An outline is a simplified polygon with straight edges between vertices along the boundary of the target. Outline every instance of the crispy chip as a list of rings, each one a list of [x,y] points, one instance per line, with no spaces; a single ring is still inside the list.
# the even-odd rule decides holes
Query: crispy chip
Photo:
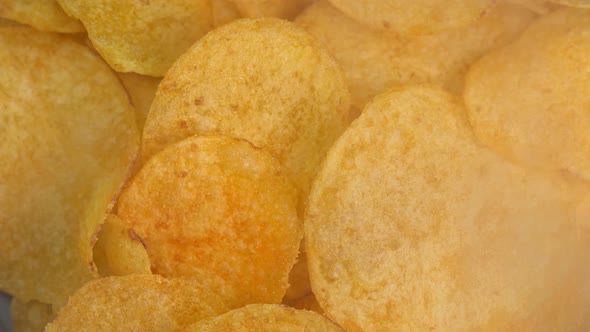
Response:
[[[590,0],[550,0],[550,1],[566,6],[576,7],[583,8],[590,8]]]
[[[194,278],[206,287],[216,290],[232,308],[255,302],[277,303],[281,301],[288,285],[288,274],[295,262],[302,234],[302,225],[296,213],[297,199],[296,191],[280,170],[278,162],[264,151],[255,148],[247,142],[220,136],[193,136],[169,147],[150,159],[121,195],[118,207],[118,215],[131,226],[144,241],[151,261],[154,272],[165,276]]]
[[[149,109],[154,98],[159,83],[162,79],[131,73],[118,73],[118,75],[129,95],[132,103],[135,106],[137,122],[140,132],[143,130]]]
[[[234,3],[229,0],[212,0],[211,7],[212,5],[213,26],[217,27],[221,26],[237,19],[241,17],[239,12]]]
[[[51,305],[35,301],[27,302],[25,303],[13,297],[10,307],[10,312],[13,330],[19,332],[38,332],[43,331],[48,323],[53,320],[55,316]]]
[[[110,214],[107,218],[102,226],[98,235],[98,239],[94,247],[93,254],[94,260],[100,276],[122,276],[137,273],[151,274],[149,257],[143,244],[142,239],[119,218],[115,215]]]
[[[218,133],[247,140],[271,152],[281,163],[284,169],[304,196],[323,156],[329,147],[345,128],[348,122],[349,96],[343,74],[330,56],[319,48],[310,36],[292,23],[271,18],[239,20],[219,28],[207,35],[177,61],[160,84],[146,122],[141,158],[148,158],[165,147],[188,136],[205,133]]]
[[[323,316],[314,312],[303,310],[298,310],[281,305],[273,304],[253,304],[242,308],[231,311],[219,316],[202,320],[186,330],[203,332],[224,331],[245,332],[249,331],[270,332],[274,331],[297,332],[303,331],[308,332],[318,332],[343,331],[342,329]]]
[[[92,260],[92,238],[126,178],[137,152],[139,141],[133,110],[123,89],[116,76],[104,62],[90,50],[66,37],[50,33],[38,32],[25,27],[0,29],[0,131],[0,245],[0,289],[9,293],[24,301],[36,300],[53,304],[64,303],[69,294],[97,275]]]
[[[461,93],[463,86],[463,78],[470,64],[487,52],[514,39],[533,19],[533,13],[514,5],[502,4],[492,10],[483,18],[471,26],[451,32],[443,32],[427,36],[402,37],[386,32],[373,30],[345,16],[325,1],[320,1],[309,7],[295,22],[303,27],[315,37],[341,65],[348,81],[352,96],[352,102],[356,117],[368,101],[378,94],[391,87],[419,83],[431,83],[441,85],[456,93]]]
[[[56,0],[2,0],[0,3],[0,16],[14,21],[29,25],[37,29],[45,31],[54,32],[69,33],[84,32],[85,30],[81,23],[77,20],[67,15]]]
[[[0,28],[4,27],[8,27],[17,25],[20,24],[11,20],[5,19],[1,17],[0,18]]]
[[[357,21],[375,28],[387,30],[406,35],[426,34],[464,27],[474,22],[482,16],[487,8],[491,6],[494,0],[415,0],[411,1],[403,0],[329,0],[334,6]]]
[[[121,277],[111,277],[95,280],[88,283],[71,296],[67,304],[58,314],[57,318],[47,326],[46,332],[63,331],[167,331],[183,331],[187,327],[202,319],[219,315],[229,310],[220,298],[212,291],[202,287],[199,282],[181,279],[165,279],[156,275],[132,275]]]
[[[245,17],[249,17],[253,18],[260,17],[274,17],[286,19],[292,19],[311,1],[307,0],[231,0],[236,6],[239,12]]]
[[[113,69],[120,72],[132,72],[152,76],[163,76],[175,60],[197,40],[212,28],[211,0],[153,0],[149,1],[139,0],[58,0],[63,7],[68,13],[81,20],[88,32],[88,36],[97,50]]]
[[[590,23],[590,12],[578,9],[563,9],[542,17],[527,30],[518,41],[481,59],[471,68],[467,77],[464,97],[469,113],[470,120],[477,137],[485,144],[512,161],[540,168],[565,170],[588,180],[590,175],[590,114],[588,106],[590,102],[590,72],[590,35],[587,30]]]
[[[589,185],[570,181],[557,173],[536,173],[508,163],[490,151],[477,145],[467,125],[461,118],[462,105],[447,93],[431,87],[410,87],[379,95],[334,145],[314,183],[305,220],[306,250],[313,291],[326,314],[348,331],[581,331],[590,328],[590,268],[587,263],[590,246],[578,240],[572,215],[583,194],[590,193]]]

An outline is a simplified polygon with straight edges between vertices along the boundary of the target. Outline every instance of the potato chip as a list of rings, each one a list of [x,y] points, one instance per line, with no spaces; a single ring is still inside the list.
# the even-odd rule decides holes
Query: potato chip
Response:
[[[13,298],[10,307],[11,319],[14,331],[21,332],[38,332],[43,331],[48,323],[53,320],[55,316],[51,305],[35,301],[27,302],[23,302],[17,299]]]
[[[319,304],[314,294],[313,293],[309,293],[309,294],[297,300],[290,304],[293,308],[313,311],[324,315],[324,311]]]
[[[219,316],[202,320],[186,330],[191,331],[200,331],[204,332],[223,331],[233,331],[237,332],[256,331],[262,332],[267,331],[273,331],[298,332],[302,331],[311,332],[317,331],[318,332],[343,331],[342,329],[323,316],[314,312],[303,310],[298,310],[281,305],[273,304],[253,304],[242,308],[231,311]]]
[[[70,297],[68,303],[58,314],[57,318],[45,328],[47,332],[64,331],[181,331],[192,324],[202,319],[219,315],[229,310],[219,297],[212,291],[202,287],[199,282],[182,279],[168,279],[155,275],[131,275],[122,277],[108,277],[89,282]]]
[[[479,147],[461,116],[464,110],[460,103],[444,91],[430,87],[408,87],[383,94],[375,98],[331,149],[314,183],[305,220],[306,250],[313,292],[328,316],[348,331],[581,331],[590,328],[590,270],[587,263],[590,245],[577,239],[576,226],[572,216],[583,195],[590,193],[588,183],[578,183],[562,177],[559,173],[537,173],[508,163],[487,149]]]
[[[211,7],[212,5],[213,26],[218,27],[226,24],[237,19],[241,18],[240,14],[234,3],[229,0],[212,0]]]
[[[260,17],[274,17],[286,19],[292,19],[302,10],[309,1],[310,0],[231,0],[236,6],[239,12],[245,17],[249,17],[253,18]]]
[[[67,15],[56,0],[4,0],[0,2],[0,16],[8,19],[28,25],[40,30],[52,32],[71,33],[84,32],[85,30],[82,24],[77,20]]]
[[[590,0],[549,0],[555,3],[560,4],[566,6],[576,7],[583,8],[590,8]]]
[[[4,27],[15,26],[13,25],[18,25],[20,24],[11,20],[5,19],[1,17],[0,18],[0,28]]]
[[[142,131],[152,102],[154,98],[159,83],[162,79],[131,73],[117,73],[120,79],[128,93],[132,103],[136,111],[136,117],[139,130]]]
[[[292,23],[271,18],[238,20],[215,30],[202,39],[177,61],[160,84],[147,119],[143,135],[142,156],[145,160],[165,147],[193,134],[216,133],[244,139],[271,152],[281,163],[284,169],[304,196],[325,152],[348,124],[349,96],[344,77],[334,60],[317,45],[309,35]]]
[[[492,4],[494,0],[449,0],[445,1],[435,0],[416,0],[412,1],[398,0],[329,0],[333,5],[350,17],[357,21],[374,28],[388,30],[407,35],[427,34],[464,27],[478,20]]]
[[[211,0],[120,0],[116,1],[96,0],[58,0],[66,12],[82,21],[88,32],[88,36],[97,50],[113,69],[120,72],[132,72],[152,76],[163,76],[176,59],[190,47],[197,40],[212,28]]]
[[[98,234],[98,239],[94,247],[93,253],[94,261],[97,267],[99,275],[104,276],[123,276],[136,273],[151,274],[149,257],[143,244],[142,239],[119,218],[115,215],[109,214]]]
[[[561,169],[588,180],[590,176],[590,115],[588,108],[590,96],[587,92],[590,86],[590,36],[588,29],[590,22],[590,12],[578,9],[563,9],[542,17],[533,24],[518,41],[481,59],[471,68],[467,77],[464,97],[469,113],[469,119],[479,140],[510,160],[527,165],[547,169]]]
[[[503,0],[506,2],[518,5],[526,8],[538,14],[543,15],[555,10],[559,6],[549,2],[549,0]]]
[[[302,225],[297,216],[297,192],[281,171],[278,162],[266,152],[255,148],[247,142],[220,136],[193,136],[167,148],[148,161],[122,194],[118,203],[118,215],[133,228],[144,241],[155,273],[171,277],[189,277],[198,280],[200,284],[216,291],[233,308],[250,303],[263,302],[267,303],[280,302],[288,286],[288,274],[295,262],[302,234]]]
[[[97,228],[112,205],[112,200],[123,185],[137,152],[139,141],[133,109],[123,88],[110,68],[96,55],[85,47],[68,38],[56,34],[39,32],[25,27],[13,27],[0,30],[0,147],[0,253],[0,289],[9,293],[26,302],[34,300],[52,304],[64,303],[69,294],[97,275],[92,260],[92,242]]]
[[[431,83],[441,85],[456,93],[461,93],[463,86],[463,78],[470,64],[487,52],[514,39],[533,20],[533,14],[525,9],[514,5],[500,4],[474,25],[451,32],[443,32],[427,36],[402,37],[386,32],[373,30],[345,16],[325,1],[318,1],[296,19],[296,23],[303,27],[315,37],[341,65],[347,78],[352,96],[352,102],[356,117],[368,101],[378,94],[391,87],[419,83]]]

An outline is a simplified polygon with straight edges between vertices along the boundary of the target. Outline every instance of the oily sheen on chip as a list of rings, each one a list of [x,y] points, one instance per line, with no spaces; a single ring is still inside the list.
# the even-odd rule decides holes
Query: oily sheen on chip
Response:
[[[578,226],[572,217],[590,189],[587,183],[577,182],[558,173],[539,173],[510,164],[488,150],[478,146],[469,130],[460,101],[438,88],[417,86],[394,90],[376,97],[331,149],[313,187],[305,220],[306,250],[313,292],[328,316],[348,331],[427,331],[518,330],[578,331],[590,328],[590,273],[587,263],[590,243],[579,236]]]

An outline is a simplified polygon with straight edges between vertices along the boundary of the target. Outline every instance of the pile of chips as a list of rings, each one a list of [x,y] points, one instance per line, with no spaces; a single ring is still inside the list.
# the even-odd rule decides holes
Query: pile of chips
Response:
[[[2,0],[0,10],[0,290],[13,296],[11,314],[15,331],[590,331],[590,41],[590,0],[168,0]]]

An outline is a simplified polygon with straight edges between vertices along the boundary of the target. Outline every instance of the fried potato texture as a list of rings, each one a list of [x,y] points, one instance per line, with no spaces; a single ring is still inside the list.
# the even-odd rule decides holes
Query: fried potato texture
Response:
[[[396,0],[366,0],[362,1],[352,0],[329,0],[334,6],[347,15],[357,21],[374,28],[392,31],[405,35],[427,34],[464,27],[476,21],[493,4],[493,0],[451,0],[447,1],[433,0],[416,0],[412,1]]]
[[[29,25],[37,29],[50,32],[73,33],[84,32],[85,30],[83,26],[78,20],[67,15],[56,0],[3,0],[0,4],[0,17],[6,18],[24,24]]]
[[[199,282],[182,279],[168,279],[155,275],[130,275],[122,277],[110,277],[91,281],[78,290],[69,300],[66,306],[61,309],[56,319],[47,326],[45,332],[68,331],[182,331],[194,323],[204,318],[213,317],[228,311],[224,303],[213,291],[202,287]]]
[[[520,34],[534,18],[533,13],[521,7],[507,4],[501,4],[487,12],[485,16],[471,25],[448,32],[441,32],[426,36],[402,36],[388,32],[375,30],[356,22],[340,12],[327,1],[321,0],[309,7],[296,19],[296,23],[313,35],[340,64],[345,74],[350,89],[355,117],[373,97],[391,87],[422,83],[438,84],[456,93],[461,93],[463,86],[463,79],[470,64],[489,51],[510,42]]]
[[[337,331],[342,332],[343,330],[325,317],[319,314],[310,311],[293,309],[283,305],[271,304],[253,304],[226,313],[222,315],[208,319],[204,319],[190,327],[188,330],[193,331],[211,332],[218,331],[233,331],[237,332],[256,331],[264,332],[279,331],[294,332],[298,331],[315,332],[326,332]]]
[[[149,1],[137,0],[58,0],[68,14],[79,19],[84,25],[95,48],[112,68],[119,72],[134,72],[140,74],[158,77],[163,76],[177,58],[202,36],[212,28],[211,0],[153,0]]]
[[[479,140],[509,160],[522,164],[543,169],[563,170],[585,179],[590,180],[590,113],[589,108],[590,96],[587,92],[590,87],[590,35],[587,30],[590,23],[590,11],[566,8],[541,17],[514,43],[486,56],[472,66],[467,76],[464,97],[469,113],[470,122]]]
[[[119,218],[115,215],[109,214],[98,234],[98,239],[93,249],[93,257],[100,276],[123,276],[136,273],[141,274],[151,274],[149,257],[140,237]]]
[[[385,93],[375,98],[329,152],[324,165],[314,183],[305,220],[306,251],[312,287],[318,301],[328,316],[348,331],[437,331],[535,331],[539,330],[562,331],[584,330],[590,328],[590,271],[586,263],[589,251],[588,242],[580,241],[572,215],[589,189],[588,184],[562,177],[559,173],[540,173],[513,165],[476,143],[464,117],[462,104],[448,93],[433,87],[409,87]]]
[[[193,278],[205,287],[216,290],[231,308],[236,308],[246,304],[259,302],[276,303],[280,302],[288,286],[288,275],[296,259],[302,235],[302,224],[297,215],[297,192],[286,176],[282,174],[279,163],[268,153],[254,147],[248,142],[220,136],[193,136],[169,147],[150,159],[128,186],[119,199],[118,214],[143,239],[152,263],[152,271],[163,276]]]
[[[13,298],[10,307],[10,313],[13,329],[14,331],[21,332],[37,332],[44,331],[46,325],[53,320],[55,316],[51,305],[43,303],[37,301],[23,302],[17,299]]]
[[[304,31],[292,23],[271,18],[238,20],[214,30],[202,39],[177,61],[160,84],[148,116],[143,134],[142,157],[144,161],[167,146],[195,134],[217,133],[232,137],[246,139],[258,147],[264,148],[280,161],[283,168],[304,197],[327,149],[348,125],[350,98],[344,76],[335,61]]]
[[[135,122],[134,111],[123,88],[110,68],[90,50],[66,37],[55,34],[35,31],[26,27],[0,28],[0,61],[2,68],[0,81],[0,202],[0,289],[26,302],[34,300],[52,304],[64,303],[68,296],[87,281],[97,276],[92,259],[93,238],[126,178],[137,153],[139,137]]]
[[[306,4],[310,2],[309,0],[231,0],[236,6],[239,12],[245,17],[255,18],[260,17],[274,17],[286,19],[292,19],[304,8]]]

